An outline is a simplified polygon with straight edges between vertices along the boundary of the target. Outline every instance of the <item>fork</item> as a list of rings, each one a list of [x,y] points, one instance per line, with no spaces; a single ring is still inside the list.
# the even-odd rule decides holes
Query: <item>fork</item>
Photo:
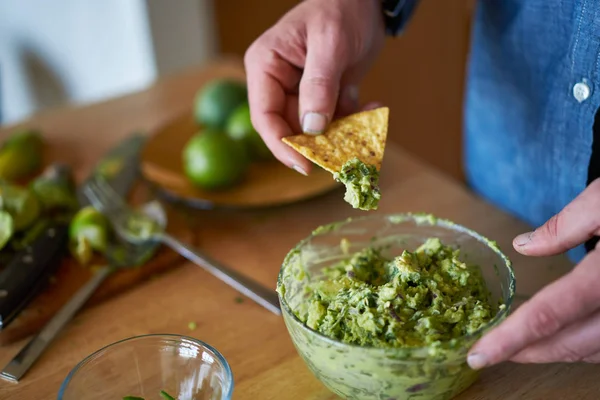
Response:
[[[102,177],[97,177],[86,186],[85,193],[93,205],[108,218],[117,234],[123,239],[132,243],[161,242],[246,296],[275,314],[281,315],[279,300],[276,292],[266,288],[259,283],[229,268],[190,245],[182,242],[173,236],[165,232],[164,228],[154,224],[151,218],[138,212],[130,207],[110,186]],[[132,226],[143,227],[134,232]]]

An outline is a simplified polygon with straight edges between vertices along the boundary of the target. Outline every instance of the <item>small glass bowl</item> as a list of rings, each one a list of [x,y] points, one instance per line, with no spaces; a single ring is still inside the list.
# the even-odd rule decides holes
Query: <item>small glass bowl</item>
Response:
[[[122,340],[107,346],[91,354],[78,364],[68,375],[62,384],[58,396],[58,400],[91,400],[122,399],[127,396],[134,396],[150,400],[165,400],[160,394],[161,390],[176,399],[184,400],[230,400],[233,392],[233,376],[229,365],[224,357],[213,347],[196,339],[179,335],[157,334],[138,336]]]
[[[495,244],[473,231],[449,221],[428,216],[415,214],[397,214],[393,215],[377,215],[351,219],[319,228],[287,254],[279,274],[278,289],[284,320],[294,345],[309,368],[321,382],[336,394],[347,399],[366,400],[375,399],[396,400],[414,398],[421,400],[442,400],[451,398],[469,387],[477,379],[477,372],[467,367],[466,356],[468,350],[482,334],[505,319],[509,311],[515,292],[515,279],[511,263]],[[298,319],[292,311],[305,300],[305,286],[322,278],[321,268],[338,262],[370,245],[387,246],[387,254],[391,256],[400,255],[403,249],[413,250],[431,237],[438,237],[445,244],[460,248],[462,261],[479,265],[491,295],[491,304],[504,304],[505,308],[501,309],[490,322],[476,333],[459,338],[453,346],[444,342],[440,348],[421,347],[417,348],[374,348],[347,344],[327,337],[309,328]]]

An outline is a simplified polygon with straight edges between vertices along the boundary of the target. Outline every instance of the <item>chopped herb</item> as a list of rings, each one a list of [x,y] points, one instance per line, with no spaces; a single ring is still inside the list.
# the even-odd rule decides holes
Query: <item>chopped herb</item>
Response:
[[[159,394],[164,400],[177,400],[176,398],[170,395],[166,392],[163,390],[161,390]],[[145,400],[145,398],[136,396],[126,396],[121,399],[123,400]]]
[[[235,300],[236,303],[243,303],[244,301],[245,300],[241,297],[236,297]]]
[[[160,395],[164,400],[176,400],[175,398],[167,393],[163,390],[161,390]]]
[[[192,331],[196,329],[197,327],[197,323],[193,321],[192,321],[188,323],[188,326],[189,330],[193,330]]]

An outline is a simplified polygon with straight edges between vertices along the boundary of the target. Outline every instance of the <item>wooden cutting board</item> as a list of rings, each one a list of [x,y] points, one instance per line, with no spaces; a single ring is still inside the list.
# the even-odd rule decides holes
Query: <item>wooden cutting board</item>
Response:
[[[4,330],[0,331],[0,346],[6,345],[22,339],[39,331],[71,297],[93,274],[93,269],[79,265],[75,260],[67,255],[64,259],[53,278],[44,289]],[[89,300],[84,307],[90,307],[105,301],[113,296],[181,264],[182,257],[162,245],[157,251],[156,255],[146,264],[140,267],[120,270],[108,277]],[[186,226],[183,218],[179,218],[173,211],[167,207],[169,218],[169,231],[184,241],[194,243],[194,238],[191,229]],[[134,188],[130,201],[133,204],[140,204],[148,200],[148,191],[141,183]]]

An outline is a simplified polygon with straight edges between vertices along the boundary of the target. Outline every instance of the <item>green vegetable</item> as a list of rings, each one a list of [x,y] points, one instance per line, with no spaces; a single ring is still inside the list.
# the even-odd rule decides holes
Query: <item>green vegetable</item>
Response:
[[[249,160],[248,155],[242,143],[231,138],[223,132],[215,130],[207,129],[190,138],[183,149],[182,158],[184,171],[191,183],[205,190],[216,190],[229,188],[243,180],[247,173]]]
[[[14,225],[12,216],[8,212],[4,211],[0,211],[0,249],[4,248],[5,246],[11,238],[14,233]]]
[[[156,234],[160,233],[161,229],[160,225],[155,220],[148,216],[140,212],[132,214],[126,221],[127,232],[131,235],[142,240],[149,240],[153,238]]]
[[[34,130],[23,130],[12,134],[0,147],[0,178],[9,181],[15,181],[26,177],[32,174],[41,167],[43,155],[43,142],[41,134]]]
[[[58,209],[65,209],[69,210],[77,208],[78,202],[75,193],[74,185],[70,168],[62,165],[56,165],[47,169],[43,174],[38,177],[30,184],[30,188],[37,197],[43,208],[47,211]]]
[[[107,247],[109,226],[106,217],[94,208],[90,206],[80,209],[72,220],[69,229],[70,248],[73,256],[83,265],[87,265],[91,260],[94,251],[104,253]]]
[[[161,390],[159,394],[164,400],[178,400],[167,393],[163,390]],[[121,399],[123,400],[146,400],[142,397],[132,396],[126,396]]]
[[[253,126],[251,121],[249,105],[248,102],[245,102],[237,107],[228,118],[225,130],[228,135],[233,139],[242,142],[251,158],[255,160],[271,160],[274,158],[271,152]]]
[[[176,399],[167,393],[163,390],[161,390],[160,394],[163,399],[168,400],[176,400]]]
[[[353,158],[344,164],[340,172],[333,175],[335,180],[342,183],[346,186],[346,190],[344,200],[350,204],[355,208],[363,210],[376,210],[381,196],[380,190],[378,185],[379,177],[379,173],[375,166],[365,164],[357,158]]]
[[[35,195],[30,191],[24,188],[4,182],[0,183],[0,209],[4,210],[12,216],[14,224],[14,230],[19,231],[23,230],[31,225],[39,216],[41,211],[41,207]]]
[[[197,123],[206,127],[220,129],[224,128],[229,116],[239,105],[247,101],[247,91],[245,83],[240,81],[225,78],[223,79],[216,79],[208,83],[199,90],[196,95],[194,101],[194,108],[195,118]]]

